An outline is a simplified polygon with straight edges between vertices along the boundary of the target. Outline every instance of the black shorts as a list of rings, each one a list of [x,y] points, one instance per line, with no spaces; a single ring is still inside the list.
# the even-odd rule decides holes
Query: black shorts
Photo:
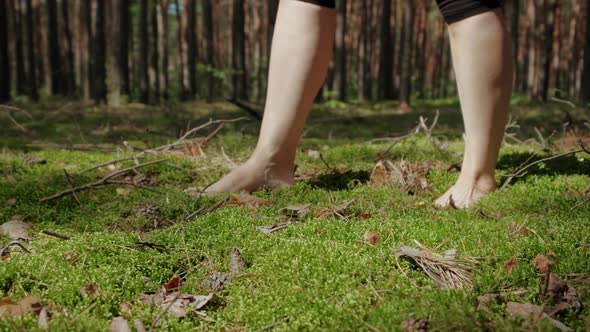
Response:
[[[448,24],[453,23],[472,16],[501,7],[503,0],[436,0],[436,1],[443,16]],[[335,0],[298,0],[331,8],[335,8]],[[412,0],[403,0],[406,1],[414,1]]]

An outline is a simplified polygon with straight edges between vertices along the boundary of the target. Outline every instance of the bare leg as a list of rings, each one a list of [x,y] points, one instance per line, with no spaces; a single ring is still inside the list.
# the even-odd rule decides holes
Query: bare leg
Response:
[[[465,128],[465,150],[461,173],[457,182],[441,197],[436,201],[436,205],[443,207],[453,204],[458,208],[466,208],[494,190],[496,186],[494,175],[497,160],[507,118],[510,97],[512,90],[513,70],[512,47],[509,35],[504,24],[503,12],[499,9],[474,16],[451,24],[449,29],[454,68],[456,75]]]
[[[253,154],[248,161],[205,190],[212,193],[223,192],[253,191],[263,186],[272,187],[293,184],[294,162],[297,147],[312,103],[325,79],[331,58],[336,24],[335,10],[299,1],[289,0],[281,0],[277,16],[277,21],[274,33],[270,63],[268,87],[264,116],[257,146]]]

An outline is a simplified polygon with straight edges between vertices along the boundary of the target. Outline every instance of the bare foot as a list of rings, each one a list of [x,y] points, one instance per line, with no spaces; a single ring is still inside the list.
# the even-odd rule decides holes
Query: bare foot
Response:
[[[460,209],[464,209],[468,208],[481,199],[496,189],[496,184],[493,176],[487,175],[488,176],[483,176],[478,179],[473,179],[467,180],[460,177],[458,181],[444,194],[436,200],[435,205],[442,208],[450,207]]]
[[[255,160],[251,159],[234,169],[218,181],[205,189],[205,193],[235,193],[243,191],[252,192],[264,187],[269,188],[293,185],[293,171],[278,170],[271,165],[259,162]]]

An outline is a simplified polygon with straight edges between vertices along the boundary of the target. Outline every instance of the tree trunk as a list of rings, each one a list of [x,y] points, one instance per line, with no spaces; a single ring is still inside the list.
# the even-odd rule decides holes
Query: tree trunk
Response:
[[[86,98],[93,99],[94,87],[95,83],[93,78],[94,76],[94,59],[93,52],[94,54],[93,29],[93,4],[92,0],[84,0],[84,12],[85,20],[87,51],[86,57],[87,65],[86,72],[87,70],[87,80],[84,94]]]
[[[121,4],[124,1],[116,0],[111,0],[111,5],[112,11],[109,34],[112,41],[113,41],[110,50],[108,95],[108,104],[111,106],[118,107],[121,103],[122,68],[121,48],[127,41],[122,30],[122,17]]]
[[[23,35],[22,31],[23,21],[23,16],[20,1],[11,1],[13,8],[12,12],[14,13],[14,34],[16,70],[16,95],[24,95],[26,92],[26,73],[24,63],[25,59],[23,49]]]
[[[0,102],[5,102],[10,100],[11,81],[10,68],[10,62],[8,50],[8,30],[7,19],[6,15],[7,11],[6,1],[0,1]]]
[[[175,0],[176,15],[176,19],[178,27],[177,34],[178,59],[178,65],[179,69],[178,71],[179,75],[178,79],[179,87],[179,96],[182,101],[186,95],[186,88],[184,82],[185,81],[184,74],[185,69],[184,66],[184,59],[183,44],[184,40],[183,33],[183,22],[180,9],[180,5],[179,0]]]
[[[207,101],[210,102],[214,99],[215,84],[215,77],[213,71],[215,68],[215,57],[214,32],[213,11],[212,0],[203,0],[203,7],[204,31],[206,45],[206,58],[207,64],[209,68],[207,75]]]
[[[546,102],[549,96],[550,78],[551,66],[553,58],[553,39],[555,18],[555,14],[557,10],[558,2],[557,0],[546,0],[544,3],[544,10],[546,14],[546,19],[543,40],[545,47],[544,51],[543,82],[541,94],[541,99]]]
[[[186,35],[188,50],[187,54],[188,58],[189,92],[190,90],[191,99],[195,97],[198,89],[197,84],[197,41],[195,27],[196,29],[196,0],[186,0],[187,24],[187,37]]]
[[[130,94],[130,81],[129,58],[129,51],[130,23],[129,4],[129,0],[113,1],[113,5],[118,4],[118,6],[113,6],[114,10],[118,11],[118,15],[120,18],[120,40],[121,44],[118,46],[119,50],[117,57],[118,58],[117,63],[120,69],[121,89],[120,87],[121,94],[129,96]]]
[[[586,103],[590,103],[590,4],[586,3],[586,29],[585,34],[586,34],[584,46],[584,65],[582,74],[581,95],[581,100]]]
[[[245,17],[244,0],[233,0],[233,7],[232,32],[232,53],[233,85],[233,99],[238,100],[248,100],[247,81],[245,50]]]
[[[57,3],[56,0],[47,0],[48,18],[48,45],[47,43],[49,57],[50,75],[50,83],[49,90],[51,94],[60,94],[64,92],[62,89],[62,72],[60,56],[60,49],[58,39]]]
[[[105,3],[102,1],[97,1],[96,6],[96,13],[94,29],[93,48],[94,53],[90,55],[94,57],[93,64],[93,76],[94,84],[93,99],[97,102],[102,102],[106,101],[106,95],[107,91],[106,84],[106,46],[105,23],[104,25],[105,17]]]
[[[381,41],[380,39],[381,46],[380,55],[379,78],[379,99],[390,99],[392,90],[391,81],[392,78],[391,73],[393,69],[392,58],[391,31],[391,26],[390,22],[391,16],[391,0],[382,0],[381,16]]]
[[[138,56],[138,71],[140,90],[140,101],[143,103],[149,103],[149,71],[148,56],[149,46],[148,23],[148,0],[140,0],[139,34],[140,44],[140,48]]]
[[[27,84],[29,97],[34,100],[38,100],[37,82],[37,78],[36,69],[37,71],[35,49],[34,32],[33,15],[32,0],[26,0],[27,11],[26,15],[27,37],[28,65],[28,80]],[[0,16],[0,21],[5,21],[1,18]]]
[[[360,101],[365,101],[371,98],[370,58],[369,55],[369,45],[370,9],[371,3],[368,1],[360,1],[360,25],[358,55],[358,65],[357,69],[358,81],[358,87],[357,96]]]
[[[401,53],[402,53],[401,60],[402,64],[401,68],[400,91],[400,101],[401,105],[400,108],[404,111],[409,111],[410,107],[411,89],[411,76],[412,68],[410,68],[411,64],[411,53],[413,32],[414,20],[414,4],[411,0],[402,2],[404,22],[403,20],[404,28]]]
[[[346,44],[347,22],[347,17],[346,13],[347,9],[347,0],[339,0],[337,4],[337,26],[335,39],[334,60],[334,77],[332,89],[337,92],[337,99],[344,102],[347,98],[347,69]]]
[[[65,64],[62,79],[63,92],[65,95],[72,96],[76,93],[76,86],[74,64],[74,55],[73,51],[74,49],[72,39],[72,33],[70,28],[69,13],[69,9],[70,1],[62,1],[61,6],[62,11],[63,29],[65,40],[66,47],[65,54]]]
[[[169,0],[161,0],[159,10],[158,28],[160,32],[160,48],[161,62],[160,67],[162,71],[161,81],[162,95],[165,99],[169,99],[169,84],[168,65],[169,61],[168,42],[168,14]]]
[[[151,95],[152,102],[156,103],[159,102],[160,92],[160,81],[159,58],[159,50],[158,52],[159,45],[158,14],[158,10],[159,6],[155,3],[150,4],[151,8],[151,17],[150,21],[152,37],[151,42],[152,47],[150,49],[150,84],[153,91]]]

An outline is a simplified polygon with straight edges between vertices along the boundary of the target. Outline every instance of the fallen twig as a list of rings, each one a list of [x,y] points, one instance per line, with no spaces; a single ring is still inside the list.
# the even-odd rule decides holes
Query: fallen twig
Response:
[[[526,170],[537,164],[548,161],[567,156],[574,155],[581,152],[589,153],[584,146],[580,149],[576,150],[556,155],[538,160],[527,165],[521,168],[512,174],[506,175],[507,179],[503,184],[500,189],[501,190],[506,188],[515,177],[520,177],[524,175]]]
[[[69,240],[70,238],[70,237],[59,233],[48,230],[42,230],[41,233],[58,238],[62,239],[63,240]]]
[[[64,167],[63,171],[66,178],[72,189],[73,188],[75,187],[75,186],[70,175],[67,172],[65,168]],[[78,204],[79,205],[81,206],[82,204],[76,193],[77,192],[74,192],[72,193],[74,197]]]
[[[185,219],[187,221],[197,216],[199,216],[207,214],[212,212],[216,210],[222,206],[230,200],[230,198],[226,197],[213,205],[209,207],[204,207],[194,212],[189,214]]]
[[[110,184],[110,180],[117,177],[134,170],[147,166],[155,164],[165,162],[162,158],[161,160],[150,161],[131,167],[123,169],[108,175],[94,182],[85,184],[80,186],[71,188],[44,198],[38,202],[43,203],[49,201],[82,191],[90,190],[90,189],[103,187]]]

